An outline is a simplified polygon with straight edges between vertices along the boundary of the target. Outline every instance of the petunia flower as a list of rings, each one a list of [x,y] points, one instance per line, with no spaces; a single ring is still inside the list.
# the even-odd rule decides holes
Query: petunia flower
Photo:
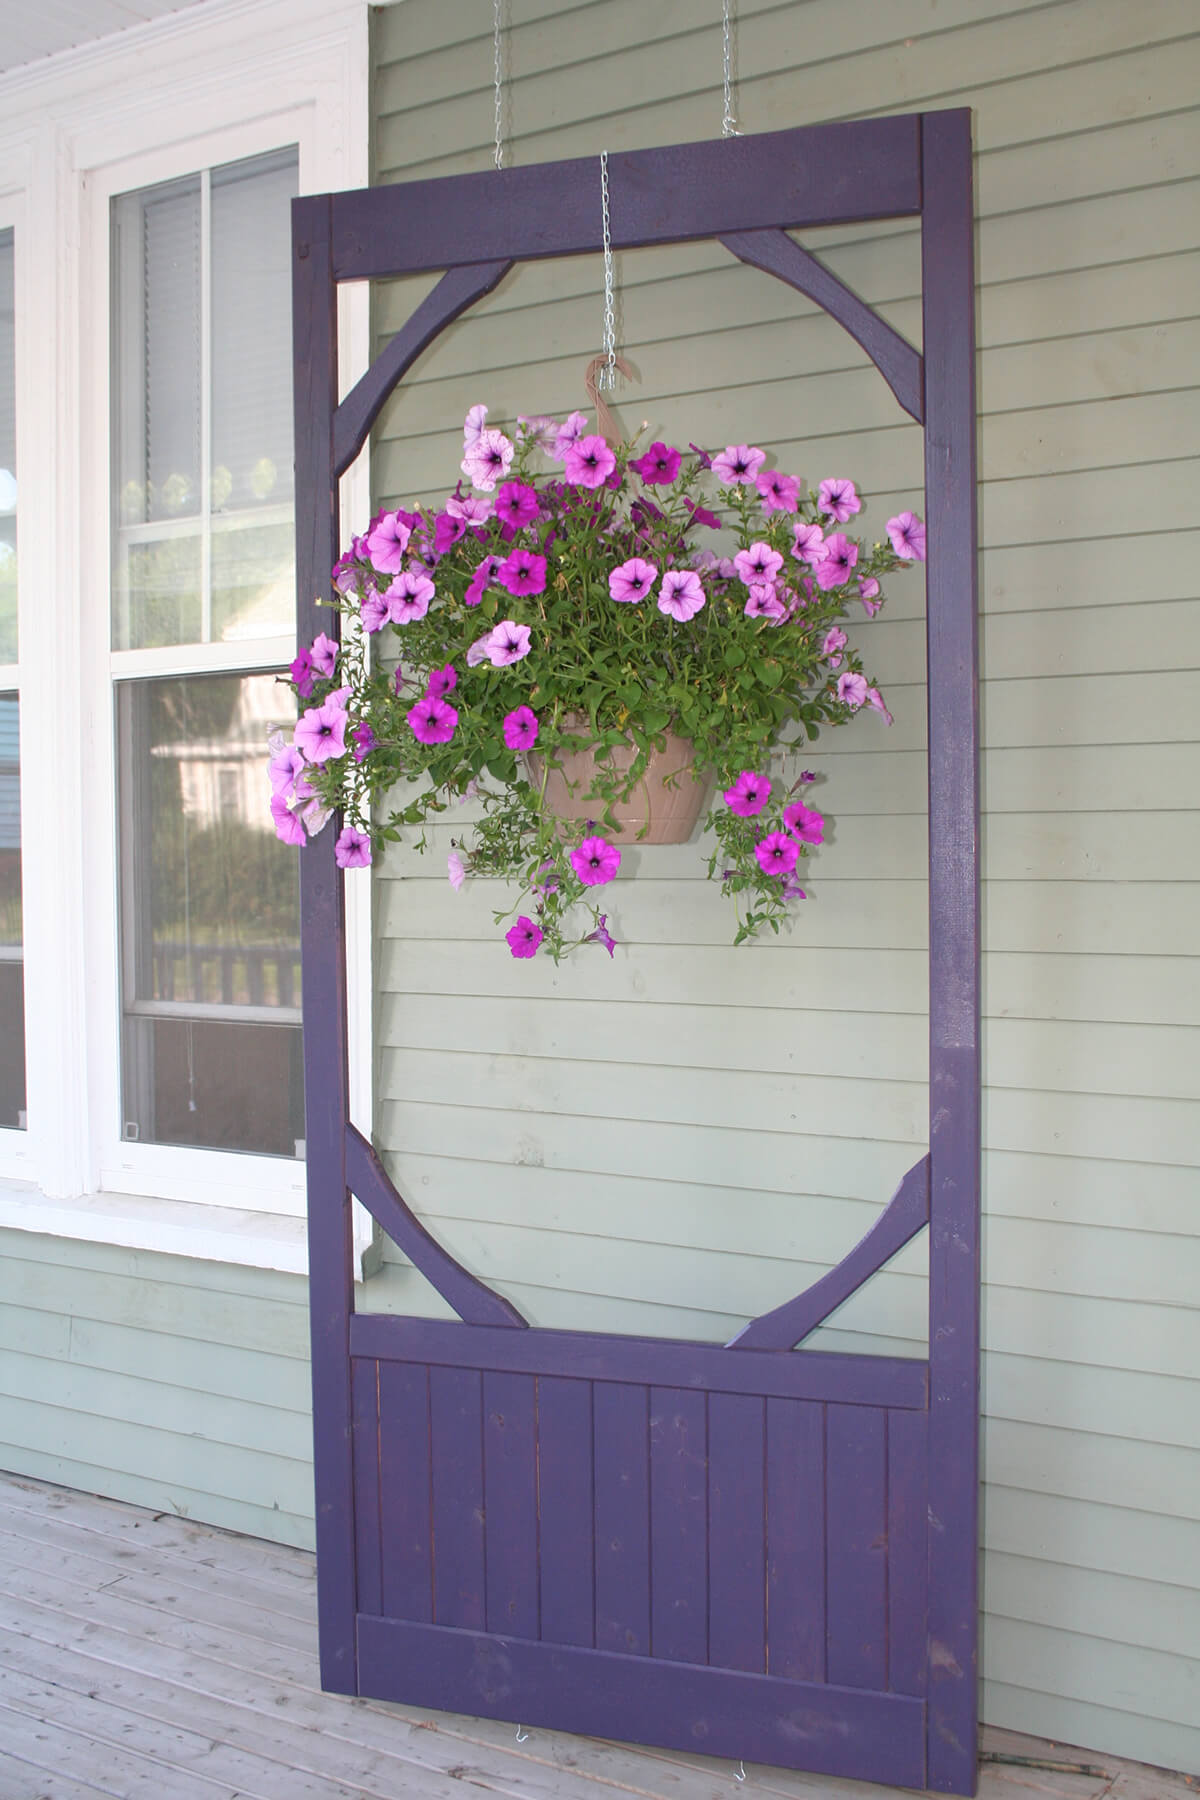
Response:
[[[732,811],[739,816],[748,817],[761,813],[769,798],[772,785],[768,777],[745,769],[739,775],[733,786],[724,792],[723,798]]]
[[[324,678],[328,679],[333,677],[339,653],[339,645],[322,631],[314,639],[310,653],[314,670]]]
[[[862,706],[867,699],[868,685],[864,676],[848,670],[838,677],[837,696],[838,700],[856,709]]]
[[[887,725],[891,726],[894,722],[894,718],[887,707],[879,690],[873,687],[868,687],[866,694],[867,704],[882,715]]]
[[[758,472],[766,459],[765,454],[761,449],[744,445],[727,447],[712,459],[712,471],[723,485],[753,485]]]
[[[774,550],[766,543],[760,541],[735,554],[733,559],[738,575],[745,585],[772,582],[783,566],[783,556]]]
[[[495,667],[509,666],[525,657],[530,652],[530,627],[507,619],[499,622],[488,635],[485,644],[486,655]]]
[[[445,510],[450,517],[462,519],[468,527],[485,525],[492,515],[494,510],[494,501],[486,495],[474,495],[460,496],[456,494],[447,499]]]
[[[502,432],[489,428],[481,431],[477,440],[468,447],[460,466],[475,487],[484,492],[492,492],[498,481],[506,476],[514,455],[514,445]]]
[[[755,856],[764,872],[770,875],[788,875],[795,868],[799,855],[799,847],[793,838],[777,831],[767,834],[755,847]]]
[[[801,523],[794,526],[792,554],[797,560],[802,560],[811,566],[820,562],[826,556],[826,549],[823,529],[820,525]]]
[[[564,473],[568,481],[592,489],[600,487],[616,469],[616,456],[602,435],[590,435],[579,438],[567,446],[564,457]]]
[[[926,557],[926,529],[919,517],[910,511],[906,511],[887,521],[887,530],[895,553],[903,559],[924,561]]]
[[[361,601],[360,616],[364,631],[369,634],[379,631],[389,618],[389,604],[385,597],[375,588],[368,588]]]
[[[458,721],[458,711],[446,701],[436,696],[427,695],[412,706],[407,716],[409,726],[418,741],[426,745],[449,742],[453,737]]]
[[[382,597],[386,604],[388,617],[394,624],[405,624],[424,618],[435,593],[434,585],[428,576],[407,570],[395,577]]]
[[[681,452],[656,440],[642,456],[627,465],[636,471],[647,484],[671,484],[677,479],[681,464]]]
[[[503,559],[493,554],[484,557],[478,566],[464,594],[464,605],[475,606],[480,604],[485,590],[495,578]]]
[[[302,846],[306,840],[306,833],[302,822],[290,808],[284,795],[280,792],[272,793],[269,804],[271,816],[274,823],[276,835],[283,843],[292,846]]]
[[[354,741],[353,756],[355,761],[362,763],[375,747],[376,741],[374,732],[370,724],[365,721],[361,721],[351,730],[351,736]]]
[[[622,603],[639,602],[650,592],[659,574],[656,565],[634,556],[610,572],[608,580],[610,596],[613,600]]]
[[[689,529],[692,524],[708,526],[713,529],[720,529],[722,521],[717,514],[699,505],[687,496],[683,496],[684,504],[691,516],[688,522]]]
[[[367,551],[373,567],[381,573],[394,574],[399,572],[411,535],[411,529],[396,512],[382,514],[367,535]]]
[[[561,428],[555,420],[543,415],[518,416],[518,435],[525,443],[550,455],[554,453],[557,440]]]
[[[547,559],[543,556],[524,549],[513,550],[496,571],[495,579],[514,595],[536,595],[544,592],[546,585]]]
[[[429,674],[426,691],[426,697],[443,698],[457,686],[457,673],[451,664],[442,668],[433,670]]]
[[[840,666],[841,658],[840,653],[845,647],[848,640],[845,632],[835,625],[827,633],[822,643],[821,654],[835,668]]]
[[[506,715],[503,722],[503,734],[505,743],[511,750],[527,750],[537,741],[540,728],[538,719],[529,706],[523,704]]]
[[[817,810],[806,807],[800,801],[785,807],[783,814],[784,826],[792,835],[804,843],[819,844],[823,842],[824,832],[824,818]]]
[[[859,578],[858,587],[860,596],[864,610],[870,618],[875,616],[882,605],[880,582],[874,577]]]
[[[465,659],[468,668],[473,668],[490,659],[488,645],[491,634],[490,631],[474,641],[467,651]]]
[[[467,521],[459,514],[452,514],[447,510],[436,516],[434,524],[433,551],[435,558],[441,558],[464,536],[468,528]]]
[[[778,471],[764,471],[756,476],[755,481],[764,514],[768,514],[777,511],[793,514],[797,511],[799,495],[799,481]]]
[[[312,696],[314,686],[314,666],[311,651],[307,649],[301,649],[289,666],[289,675],[300,697],[306,699]]]
[[[268,775],[272,793],[282,795],[286,800],[295,792],[295,785],[305,766],[304,756],[296,744],[282,744],[271,758],[268,765]]]
[[[852,481],[840,478],[828,478],[820,483],[818,493],[818,507],[820,511],[832,517],[839,523],[845,523],[851,515],[860,511],[862,505]]]
[[[748,590],[748,597],[743,610],[745,616],[754,619],[767,619],[780,623],[787,617],[787,608],[779,596],[773,582],[753,583]]]
[[[785,900],[800,899],[806,899],[806,892],[800,884],[794,873],[790,872],[781,877],[781,890],[782,896]]]
[[[570,851],[569,859],[576,875],[585,886],[602,885],[616,877],[622,857],[619,849],[599,837],[590,837],[583,840],[579,847]]]
[[[318,708],[312,708],[302,714],[295,728],[294,741],[308,763],[317,764],[345,754],[345,733],[349,718],[344,708],[336,704],[331,698]]]
[[[452,850],[448,853],[447,860],[448,879],[452,888],[456,891],[460,890],[464,883],[466,876],[466,868],[460,855],[457,850]]]
[[[552,454],[556,460],[563,461],[568,449],[587,433],[588,417],[582,412],[576,411],[571,413],[559,430],[555,440]]]
[[[839,532],[825,539],[825,556],[814,567],[815,578],[824,591],[839,586],[849,579],[858,558],[858,546]]]
[[[506,524],[516,529],[521,529],[532,523],[540,516],[541,510],[535,488],[520,482],[506,482],[496,495],[495,508],[496,515]]]
[[[464,423],[464,450],[468,450],[477,443],[484,429],[489,410],[485,404],[477,403],[468,410]]]
[[[370,866],[371,860],[371,851],[369,836],[352,826],[346,826],[340,834],[335,843],[335,860],[338,866],[345,869]]]
[[[585,937],[584,942],[596,942],[602,945],[607,951],[611,959],[614,953],[617,941],[612,937],[607,928],[607,915],[600,913],[597,917],[597,928]]]
[[[528,916],[520,915],[513,927],[504,935],[514,958],[528,958],[535,955],[543,939],[543,932]]]
[[[705,603],[705,596],[699,576],[693,571],[670,569],[663,576],[657,603],[659,610],[680,622],[686,622],[695,616]]]

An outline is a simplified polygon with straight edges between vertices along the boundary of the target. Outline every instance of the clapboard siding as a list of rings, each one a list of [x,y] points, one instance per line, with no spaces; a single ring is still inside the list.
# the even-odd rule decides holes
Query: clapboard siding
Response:
[[[977,143],[985,873],[985,1715],[996,1723],[1199,1769],[1196,1569],[1200,1567],[1200,1245],[1195,1220],[1200,1119],[1200,825],[1200,609],[1195,578],[1200,352],[1200,39],[1192,0],[883,0],[867,12],[826,1],[740,0],[738,118],[747,131],[925,106],[971,104]],[[542,1323],[718,1338],[837,1260],[925,1144],[925,711],[921,581],[895,579],[888,612],[857,634],[898,722],[868,721],[807,753],[833,829],[807,870],[811,899],[783,938],[737,953],[696,847],[631,852],[638,879],[605,892],[620,952],[555,968],[509,962],[492,916],[501,892],[448,893],[441,871],[455,823],[434,830],[429,861],[401,849],[378,874],[378,1136],[404,1188],[442,1238]],[[781,467],[854,474],[871,497],[865,531],[920,495],[920,438],[850,339],[808,302],[704,243],[620,256],[621,341],[639,380],[617,392],[618,418],[659,435],[770,443]],[[720,126],[720,26],[687,3],[512,1],[506,103],[513,163],[682,141]],[[379,498],[433,498],[457,466],[461,414],[482,399],[496,418],[572,407],[600,333],[598,259],[579,258],[518,269],[420,359],[382,419],[372,466]],[[379,180],[481,169],[491,160],[491,43],[487,17],[409,0],[378,15],[375,107]],[[804,239],[902,332],[919,336],[919,234],[899,223],[831,229]],[[904,1349],[923,1339],[922,1254],[911,1248],[818,1334],[832,1347]],[[396,1260],[366,1290],[370,1306],[440,1310],[416,1273]],[[380,339],[399,328],[430,283],[381,284],[374,318]]]

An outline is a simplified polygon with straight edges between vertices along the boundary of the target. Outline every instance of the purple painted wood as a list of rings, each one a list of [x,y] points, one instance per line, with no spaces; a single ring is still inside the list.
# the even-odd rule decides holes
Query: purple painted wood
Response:
[[[538,1471],[540,1526],[541,1629],[543,1639],[567,1645],[592,1646],[595,1636],[595,1577],[592,1384],[585,1381],[537,1376],[538,1414]]]
[[[599,1381],[593,1391],[595,1538],[596,1646],[600,1649],[648,1657],[650,1650],[650,1505],[648,1435],[648,1392],[645,1386]]]
[[[888,1686],[892,1692],[921,1696],[927,1692],[926,1647],[927,1418],[922,1414],[896,1411],[888,1413],[888,1601],[889,1641]]]
[[[708,1487],[707,1396],[688,1390],[654,1387],[650,1394],[652,1654],[677,1662],[706,1663],[708,1659]]]
[[[543,1330],[514,1331],[397,1315],[359,1314],[352,1320],[351,1341],[355,1355],[402,1360],[434,1360],[450,1365],[666,1385],[715,1391],[923,1409],[927,1399],[927,1364],[921,1360],[807,1351],[795,1355],[739,1349],[735,1355],[713,1344]]]
[[[627,152],[608,156],[611,240],[616,249],[722,236],[725,232],[915,215],[921,204],[918,115],[906,115]],[[508,259],[519,261],[599,251],[603,245],[597,157],[351,191],[335,198],[334,261],[337,280],[359,279]]]
[[[380,1364],[359,1359],[352,1365],[353,1453],[356,1504],[354,1513],[357,1580],[357,1608],[359,1612],[379,1614],[383,1611],[380,1470],[380,1425],[378,1391]]]
[[[860,1779],[920,1787],[924,1768],[924,1704],[907,1697],[796,1683],[724,1669],[703,1669],[642,1656],[607,1653],[366,1618],[359,1622],[364,1661],[373,1671],[377,1696],[424,1708],[453,1708],[468,1714],[538,1724],[589,1735],[609,1735],[616,1720],[628,1740]]]
[[[485,1524],[486,1528],[486,1620],[488,1632],[533,1639],[539,1636],[537,1429],[535,1377],[491,1372],[483,1375]]]
[[[979,798],[975,491],[974,304],[970,114],[964,110],[923,117],[924,214],[922,219],[926,420],[927,581],[929,720],[931,1219],[930,1223],[929,1622],[929,1786],[969,1794],[976,1781],[978,1717],[977,1629],[980,1203],[980,1007]]]
[[[766,1655],[765,1426],[765,1399],[744,1395],[712,1394],[709,1399],[709,1524],[710,1536],[709,1659],[716,1666],[752,1672],[765,1671]]]
[[[823,265],[782,230],[727,232],[719,240],[737,259],[773,275],[814,300],[852,336],[868,354],[902,406],[918,423],[923,420],[923,379],[921,354]]]
[[[800,1295],[754,1320],[732,1339],[728,1348],[782,1350],[798,1345],[927,1224],[929,1205],[929,1160],[927,1156],[907,1172],[886,1208],[862,1239],[839,1264]]]
[[[827,1414],[826,1449],[828,1679],[833,1683],[879,1691],[887,1684],[887,1482],[886,1414],[879,1409],[830,1407]]]
[[[300,864],[309,1269],[321,1686],[332,1692],[355,1693],[358,1683],[354,1611],[356,1585],[349,1322],[353,1301],[353,1249],[344,1146],[348,1101],[343,883],[334,859],[332,831],[309,843]],[[338,615],[319,613],[313,597],[326,591],[333,560],[339,555],[338,494],[331,463],[332,419],[336,401],[336,303],[330,243],[331,200],[325,197],[307,202],[302,230],[294,216],[293,315],[296,507],[297,623],[299,640],[307,644],[322,626],[337,635]]]
[[[816,1403],[771,1399],[767,1400],[767,1463],[766,1482],[768,1673],[795,1681],[820,1682],[826,1680],[825,1499],[824,1408]]]
[[[482,1376],[478,1371],[432,1367],[429,1376],[435,1619],[442,1625],[471,1629],[483,1629],[486,1610],[483,1455]]]
[[[334,419],[334,472],[342,475],[357,456],[390,393],[415,360],[443,329],[478,299],[494,289],[513,264],[507,259],[452,269],[426,297],[338,407]]]
[[[347,1179],[353,1192],[399,1247],[464,1321],[470,1324],[525,1328],[528,1323],[512,1304],[462,1267],[430,1234],[395,1189],[375,1151],[352,1124],[345,1125]]]
[[[380,1423],[380,1487],[383,1518],[382,1541],[383,1613],[419,1622],[433,1620],[433,1580],[429,1390],[429,1370],[424,1366],[387,1362],[379,1365]]]

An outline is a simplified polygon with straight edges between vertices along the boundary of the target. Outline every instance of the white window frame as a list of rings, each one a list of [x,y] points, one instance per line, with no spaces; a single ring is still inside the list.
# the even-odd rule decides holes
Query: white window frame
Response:
[[[21,534],[26,554],[18,561],[26,914],[27,1132],[0,1132],[0,1225],[277,1268],[304,1269],[304,1163],[289,1159],[123,1141],[121,1130],[121,1009],[113,678],[277,666],[294,655],[294,633],[249,645],[110,652],[109,204],[111,196],[291,144],[298,145],[300,193],[363,185],[368,177],[369,71],[366,0],[206,0],[206,4],[37,66],[26,83],[0,78],[0,110],[23,103],[27,118],[8,146],[0,136],[0,206],[9,183],[24,249],[17,249]],[[352,1115],[369,1133],[372,1095],[370,879],[366,872],[347,887]],[[369,322],[365,286],[341,297],[340,366],[357,374],[368,360]],[[348,527],[369,515],[369,473],[363,456],[343,481],[342,502]],[[29,543],[54,546],[31,595]],[[370,1221],[355,1207],[355,1240],[363,1253],[371,1239]],[[34,286],[32,268],[53,273]]]

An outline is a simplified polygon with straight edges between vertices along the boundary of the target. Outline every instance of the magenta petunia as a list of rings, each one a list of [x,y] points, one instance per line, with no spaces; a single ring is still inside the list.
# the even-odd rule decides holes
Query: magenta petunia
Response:
[[[339,654],[339,645],[322,631],[314,639],[310,652],[313,669],[324,678],[332,678]]]
[[[799,481],[778,471],[762,471],[754,480],[760,496],[762,511],[766,514],[778,511],[793,514],[797,511],[799,496]]]
[[[514,958],[528,958],[535,955],[543,939],[543,933],[539,926],[526,916],[520,915],[513,927],[504,935]]]
[[[495,508],[496,516],[513,528],[520,529],[529,525],[539,518],[541,510],[535,488],[520,482],[506,482],[496,495]]]
[[[346,826],[340,834],[335,843],[335,860],[338,866],[345,869],[370,866],[371,860],[371,849],[368,835],[352,826]]]
[[[410,527],[394,512],[381,515],[367,535],[366,545],[370,561],[376,570],[385,574],[395,574],[399,572],[411,534]]]
[[[615,454],[604,438],[598,435],[590,435],[579,438],[567,446],[564,458],[564,473],[568,481],[592,489],[601,487],[616,468]]]
[[[433,552],[435,559],[440,559],[464,536],[468,528],[467,521],[460,515],[451,514],[448,510],[437,515],[434,522]]]
[[[691,516],[688,522],[689,526],[693,524],[703,525],[713,529],[721,529],[721,518],[710,510],[699,505],[688,497],[684,496],[684,504]]]
[[[663,576],[657,603],[659,610],[679,622],[686,622],[695,616],[705,605],[705,596],[700,578],[695,572],[670,569]]]
[[[301,649],[289,666],[289,675],[300,697],[306,699],[312,696],[314,686],[314,666],[311,651],[307,649]]]
[[[799,846],[792,837],[777,831],[767,834],[755,847],[755,855],[763,871],[769,875],[786,876],[795,868],[799,855]]]
[[[484,492],[491,492],[507,474],[514,455],[514,445],[503,433],[496,429],[486,428],[481,431],[477,440],[468,446],[460,467],[475,487]]]
[[[836,533],[825,540],[825,556],[813,568],[819,586],[824,590],[837,587],[849,580],[858,558],[858,545],[840,533]]]
[[[513,550],[496,571],[495,579],[513,595],[536,595],[544,592],[546,584],[547,561],[545,557],[523,549]]]
[[[284,795],[278,792],[272,794],[269,803],[271,816],[274,823],[276,835],[283,843],[292,846],[299,846],[305,843],[306,835],[302,821],[290,809]]]
[[[503,722],[503,734],[505,743],[511,750],[527,750],[537,741],[540,728],[538,719],[529,706],[523,704],[506,715]]]
[[[633,603],[642,600],[651,591],[658,576],[658,566],[634,556],[610,572],[608,580],[610,598],[620,603]]]
[[[818,506],[820,511],[832,517],[839,523],[845,523],[851,515],[861,511],[861,503],[852,481],[840,478],[828,478],[820,483],[818,493]]]
[[[926,529],[920,518],[909,510],[887,521],[887,530],[895,553],[903,559],[924,561],[926,557]]]
[[[583,941],[600,943],[606,950],[612,959],[617,942],[607,928],[607,914],[598,914],[597,919],[597,925],[595,930],[587,935]]]
[[[724,792],[723,798],[731,810],[739,816],[748,817],[761,813],[769,798],[772,784],[768,777],[749,770],[742,770],[732,788]]]
[[[793,529],[792,556],[812,566],[818,564],[827,555],[823,528],[816,524],[799,523]]]
[[[677,479],[681,464],[681,452],[656,440],[641,457],[630,462],[629,467],[636,471],[646,484],[671,484]]]
[[[345,754],[345,733],[348,723],[347,712],[331,698],[318,708],[312,708],[302,714],[295,728],[294,741],[308,763],[317,764]]]
[[[870,618],[876,615],[882,604],[880,582],[874,577],[859,578],[858,584],[859,592],[864,610]]]
[[[453,691],[457,684],[457,673],[451,664],[442,668],[433,670],[429,674],[426,691],[426,697],[442,698],[447,694]]]
[[[449,742],[453,737],[458,721],[458,711],[446,701],[435,696],[426,695],[409,710],[407,721],[414,735],[422,744],[429,745]]]
[[[619,849],[597,836],[583,839],[579,847],[570,851],[569,859],[576,875],[585,886],[603,885],[615,877],[620,866],[621,856]]]
[[[755,542],[748,548],[736,553],[733,560],[739,577],[745,585],[771,583],[782,568],[783,557],[764,542]]]
[[[785,807],[783,814],[784,825],[791,834],[803,842],[813,844],[823,843],[824,829],[824,818],[819,812],[798,802]]]
[[[712,460],[712,470],[720,482],[726,485],[754,485],[759,470],[766,459],[765,453],[760,448],[743,445],[727,446]]]
[[[386,604],[388,618],[395,624],[405,624],[424,618],[435,593],[434,585],[428,576],[409,570],[397,575],[382,597]]]
[[[464,594],[464,603],[468,606],[475,606],[481,603],[484,591],[495,578],[503,559],[493,555],[484,557],[477,568]]]
[[[837,696],[838,700],[856,709],[862,706],[867,699],[868,685],[864,676],[848,670],[838,677]]]
[[[374,732],[370,724],[365,721],[361,721],[350,731],[354,743],[353,754],[355,762],[363,762],[375,747],[376,741]]]
[[[529,653],[531,646],[531,632],[529,626],[507,619],[499,622],[488,635],[485,644],[487,657],[496,668],[508,666],[522,659]]]

